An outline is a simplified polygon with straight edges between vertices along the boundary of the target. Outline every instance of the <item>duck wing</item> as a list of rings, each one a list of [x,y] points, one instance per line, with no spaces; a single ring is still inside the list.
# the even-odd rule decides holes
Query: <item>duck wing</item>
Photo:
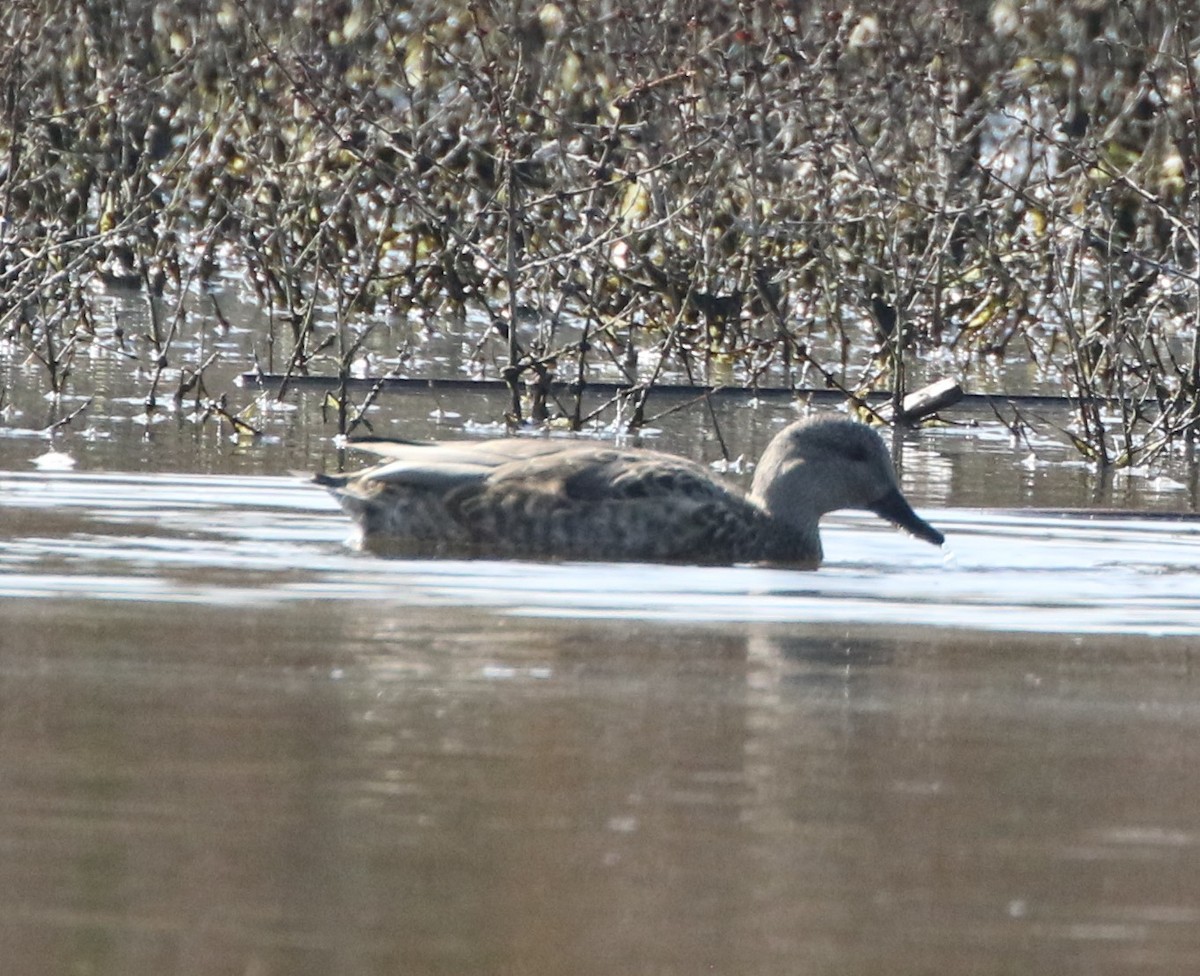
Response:
[[[505,439],[493,441],[417,444],[389,440],[353,444],[387,458],[383,463],[349,478],[321,480],[361,524],[367,544],[403,551],[511,558],[716,563],[753,560],[773,530],[765,512],[739,490],[715,480],[706,469],[683,458],[637,449],[617,449],[577,442]]]
[[[559,443],[509,438],[494,441],[418,442],[378,438],[362,438],[349,441],[349,446],[372,453],[387,460],[360,474],[366,479],[381,484],[448,491],[460,485],[485,479],[499,468],[530,458],[558,452],[569,446]]]
[[[449,490],[473,482],[486,482],[491,489],[542,497],[552,495],[576,502],[678,498],[725,498],[736,491],[714,480],[701,466],[680,457],[638,449],[617,449],[573,442],[505,438],[492,441],[428,442],[364,439],[349,442],[352,447],[373,453],[388,460],[360,474],[372,482],[417,488]]]
[[[739,496],[736,490],[715,480],[700,466],[685,459],[652,451],[611,449],[586,446],[530,457],[494,470],[488,482],[497,489],[524,485],[524,490],[555,493],[564,500],[579,503],[659,501],[724,500]]]
[[[740,492],[715,480],[703,468],[684,459],[645,451],[605,449],[589,445],[526,458],[499,467],[482,480],[462,485],[447,498],[447,507],[471,537],[487,550],[517,555],[570,559],[721,563],[737,561],[747,544],[753,545],[765,525],[766,515]]]

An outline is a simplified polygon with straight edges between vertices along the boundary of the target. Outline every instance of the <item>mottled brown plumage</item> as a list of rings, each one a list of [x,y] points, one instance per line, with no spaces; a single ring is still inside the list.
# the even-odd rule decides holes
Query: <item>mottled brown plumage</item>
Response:
[[[815,568],[822,557],[818,526],[822,514],[840,508],[867,508],[937,546],[943,537],[914,513],[899,491],[888,454],[879,436],[866,426],[839,418],[814,418],[792,424],[775,436],[760,460],[749,495],[711,475],[706,469],[681,457],[645,450],[615,448],[573,441],[506,439],[489,441],[413,443],[371,439],[351,443],[388,459],[358,474],[346,476],[317,475],[314,480],[329,489],[358,524],[367,547],[407,555],[722,564],[758,562]]]

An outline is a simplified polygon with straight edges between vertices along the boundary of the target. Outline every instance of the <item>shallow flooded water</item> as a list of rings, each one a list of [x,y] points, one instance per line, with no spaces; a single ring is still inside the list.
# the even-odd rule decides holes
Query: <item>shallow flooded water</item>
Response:
[[[1200,961],[1200,687],[1193,660],[1200,632],[1200,523],[1185,519],[1101,518],[940,507],[921,494],[918,508],[948,535],[946,554],[856,515],[827,520],[822,571],[382,560],[347,549],[348,523],[322,492],[289,477],[35,471],[0,474],[0,942],[11,973],[161,974],[626,973],[766,972],[1179,974]]]

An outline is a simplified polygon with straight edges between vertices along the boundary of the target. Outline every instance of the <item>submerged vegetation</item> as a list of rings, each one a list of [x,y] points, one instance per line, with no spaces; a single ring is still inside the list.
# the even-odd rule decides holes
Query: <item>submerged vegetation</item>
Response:
[[[148,410],[174,396],[221,412],[220,391],[204,388],[212,352],[182,341],[200,296],[219,321],[218,275],[239,274],[264,308],[263,368],[288,375],[352,373],[381,321],[406,321],[431,331],[455,317],[500,340],[513,417],[558,414],[582,424],[581,400],[554,405],[543,396],[550,379],[584,381],[602,371],[633,386],[632,423],[662,375],[754,384],[836,386],[852,397],[883,387],[901,396],[913,378],[945,373],[978,384],[1064,390],[1076,403],[1071,437],[1100,466],[1139,464],[1200,432],[1200,46],[1194,6],[1177,0],[887,1],[861,4],[596,0],[589,3],[341,0],[11,0],[0,14],[0,352],[36,362],[48,391],[66,390],[82,346],[99,345],[144,370]],[[149,334],[129,336],[96,305],[103,288],[138,288],[154,310]],[[363,415],[342,386],[338,423],[345,428]],[[402,375],[404,349],[382,365]]]

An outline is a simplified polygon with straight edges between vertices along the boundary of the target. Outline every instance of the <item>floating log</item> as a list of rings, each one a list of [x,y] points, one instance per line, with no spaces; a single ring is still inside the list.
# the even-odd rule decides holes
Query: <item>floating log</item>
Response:
[[[953,405],[963,400],[965,395],[960,383],[950,378],[943,378],[905,396],[902,402],[899,419],[902,424],[916,424],[921,420]],[[877,411],[886,419],[891,420],[892,408],[890,404]]]

